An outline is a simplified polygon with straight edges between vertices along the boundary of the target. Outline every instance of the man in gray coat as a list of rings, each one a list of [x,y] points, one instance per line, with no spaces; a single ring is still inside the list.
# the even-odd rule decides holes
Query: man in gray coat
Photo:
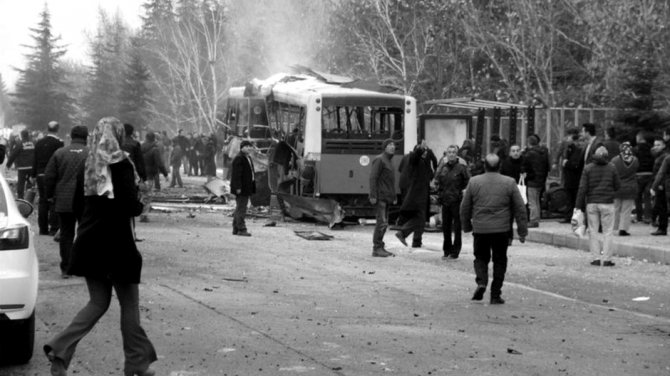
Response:
[[[370,192],[369,199],[371,204],[376,206],[376,223],[373,235],[373,257],[381,257],[396,256],[392,253],[387,251],[383,240],[384,235],[388,226],[388,221],[389,205],[397,203],[397,194],[395,190],[395,173],[392,163],[392,159],[395,153],[395,145],[393,139],[388,139],[383,142],[383,152],[373,160],[371,165],[370,182]]]
[[[471,178],[462,200],[460,213],[463,231],[467,233],[473,230],[474,265],[477,287],[471,300],[482,300],[488,284],[488,262],[493,259],[493,279],[491,285],[490,304],[504,304],[501,294],[507,263],[508,233],[512,219],[515,218],[520,242],[524,242],[528,232],[525,206],[514,179],[502,175],[498,172],[500,163],[499,157],[495,154],[488,154],[485,159],[485,173]]]

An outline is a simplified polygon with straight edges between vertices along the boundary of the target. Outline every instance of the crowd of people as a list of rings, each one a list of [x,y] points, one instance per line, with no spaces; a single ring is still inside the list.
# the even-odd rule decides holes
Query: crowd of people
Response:
[[[491,303],[502,304],[501,289],[507,262],[507,247],[513,243],[513,223],[516,219],[519,239],[524,242],[528,228],[539,228],[543,201],[547,200],[547,183],[551,170],[558,170],[564,199],[562,223],[571,223],[576,210],[585,216],[589,234],[589,247],[595,259],[590,264],[600,266],[614,266],[612,259],[612,236],[630,236],[631,222],[638,221],[655,226],[654,236],[667,235],[669,197],[666,193],[670,187],[670,150],[665,146],[670,140],[670,129],[665,129],[661,136],[639,131],[633,141],[617,136],[614,127],[606,129],[602,138],[598,134],[598,125],[585,122],[581,127],[567,129],[556,156],[552,159],[549,151],[537,134],[528,135],[525,148],[518,144],[510,145],[496,134],[490,138],[489,153],[479,160],[472,140],[466,140],[462,146],[448,145],[439,162],[424,140],[400,161],[398,171],[400,192],[396,192],[396,172],[392,161],[395,154],[395,142],[390,139],[383,143],[384,152],[374,159],[371,165],[369,200],[376,208],[376,226],[374,231],[372,257],[387,257],[395,255],[386,249],[383,237],[389,225],[389,207],[400,202],[396,237],[403,245],[408,246],[407,238],[413,234],[411,247],[421,247],[424,227],[429,217],[430,193],[434,192],[440,205],[443,235],[443,259],[458,259],[462,246],[461,233],[473,230],[476,280],[478,285],[473,300],[481,300],[486,289],[488,261],[493,260],[493,281],[491,287]]]
[[[26,128],[21,129],[19,137],[11,137],[8,142],[0,142],[0,163],[7,157],[7,168],[15,167],[17,171],[16,194],[17,198],[26,198],[26,190],[37,190],[39,235],[53,236],[59,244],[61,277],[67,279],[74,275],[84,277],[91,299],[66,328],[55,336],[43,348],[51,363],[51,375],[66,375],[77,344],[93,327],[107,310],[114,290],[121,306],[121,327],[125,357],[124,375],[150,376],[154,374],[149,365],[157,359],[153,345],[140,325],[138,284],[141,276],[142,258],[137,248],[134,227],[134,218],[140,216],[141,221],[147,221],[148,203],[153,192],[161,189],[161,175],[168,179],[168,166],[172,169],[170,187],[183,187],[180,171],[183,165],[185,174],[216,177],[215,157],[218,143],[214,136],[184,136],[182,130],[171,140],[165,132],[146,132],[142,143],[133,125],[123,124],[113,116],[100,119],[90,136],[87,126],[72,126],[67,144],[59,136],[60,124],[56,121],[49,122],[44,132],[31,131]],[[237,222],[241,235],[247,234],[243,218]],[[235,192],[241,197],[246,191]]]

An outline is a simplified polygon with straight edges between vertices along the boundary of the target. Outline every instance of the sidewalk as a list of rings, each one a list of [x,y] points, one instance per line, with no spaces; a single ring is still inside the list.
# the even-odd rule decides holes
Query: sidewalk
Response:
[[[618,230],[613,237],[613,254],[620,257],[629,257],[650,262],[666,264],[670,264],[670,238],[667,236],[651,236],[650,233],[656,230],[650,225],[640,223],[632,224],[629,232],[631,236],[624,237],[618,236]],[[585,239],[580,239],[572,232],[570,224],[559,224],[557,219],[548,219],[540,222],[540,228],[530,228],[527,240],[540,243],[563,247],[588,251],[588,235]]]

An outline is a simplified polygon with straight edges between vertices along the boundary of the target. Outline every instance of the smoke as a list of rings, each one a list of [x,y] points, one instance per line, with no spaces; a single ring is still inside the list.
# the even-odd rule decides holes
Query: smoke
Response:
[[[317,68],[317,57],[320,51],[328,22],[328,1],[288,0],[231,0],[229,8],[229,22],[231,28],[229,45],[233,46],[234,51],[230,65],[242,64],[246,66],[239,67],[241,76],[264,78],[275,73],[288,71],[291,65],[298,64]],[[247,67],[248,60],[255,60],[256,66]]]

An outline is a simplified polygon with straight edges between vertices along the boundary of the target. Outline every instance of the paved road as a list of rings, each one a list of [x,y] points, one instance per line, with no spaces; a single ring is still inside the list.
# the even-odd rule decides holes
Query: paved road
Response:
[[[159,361],[153,364],[159,375],[182,376],[228,375],[670,375],[670,267],[618,258],[616,268],[597,268],[589,265],[590,257],[584,252],[536,244],[515,245],[511,250],[508,277],[503,292],[508,304],[499,306],[470,302],[473,285],[471,237],[467,236],[461,259],[447,262],[440,259],[441,234],[426,234],[424,250],[404,249],[391,235],[387,235],[389,249],[399,256],[383,260],[370,257],[372,227],[352,227],[333,231],[309,224],[280,222],[277,227],[263,227],[264,218],[250,224],[252,239],[230,236],[230,218],[219,213],[196,213],[194,218],[179,214],[152,214],[152,222],[138,228],[145,265],[141,295],[142,323],[159,351]],[[35,358],[26,366],[0,368],[0,375],[47,375],[48,365],[40,349],[48,338],[64,327],[88,298],[83,279],[60,280],[58,271],[57,246],[49,237],[38,237],[41,277]],[[70,370],[71,375],[122,375],[122,355],[117,302],[97,326],[80,344]],[[331,241],[306,241],[292,234],[296,230],[319,230],[335,236]],[[649,297],[648,301],[632,301],[637,297]]]

